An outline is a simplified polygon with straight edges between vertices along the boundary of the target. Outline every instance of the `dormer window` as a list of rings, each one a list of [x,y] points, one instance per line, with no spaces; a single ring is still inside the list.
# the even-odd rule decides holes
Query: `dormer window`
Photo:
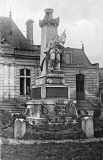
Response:
[[[65,63],[68,64],[72,64],[72,52],[65,51]]]

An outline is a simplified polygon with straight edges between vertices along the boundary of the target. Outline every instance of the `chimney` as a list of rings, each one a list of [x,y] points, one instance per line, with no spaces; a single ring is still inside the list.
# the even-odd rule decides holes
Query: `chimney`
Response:
[[[35,22],[31,19],[29,19],[26,23],[27,28],[26,26],[27,30],[27,39],[32,46],[33,44],[33,22]]]

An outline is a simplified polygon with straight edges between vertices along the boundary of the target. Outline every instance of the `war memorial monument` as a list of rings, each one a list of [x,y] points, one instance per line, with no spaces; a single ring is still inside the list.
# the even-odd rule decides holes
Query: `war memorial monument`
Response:
[[[35,122],[36,123],[40,123],[39,122],[47,119],[47,117],[52,121],[56,123],[56,122],[61,123],[62,119],[61,115],[65,114],[65,122],[67,117],[71,117],[70,113],[69,112],[69,107],[71,107],[71,109],[75,110],[75,117],[76,115],[76,110],[73,103],[70,99],[70,86],[65,84],[64,74],[62,70],[60,70],[60,58],[63,52],[64,45],[66,38],[65,31],[60,35],[62,36],[58,36],[57,31],[57,30],[59,23],[59,17],[55,19],[54,19],[52,15],[53,11],[52,9],[46,9],[44,19],[39,21],[39,25],[41,29],[41,46],[40,61],[40,65],[41,73],[39,77],[37,77],[35,86],[32,86],[32,91],[31,96],[32,100],[30,100],[27,104],[27,108],[32,108],[33,113],[31,113],[31,117],[35,117],[33,118]]]
[[[69,129],[69,127],[75,125],[73,124],[78,124],[77,120],[78,118],[78,114],[76,109],[75,104],[71,98],[70,100],[70,86],[65,83],[64,74],[62,70],[60,69],[61,57],[63,52],[65,40],[66,40],[66,34],[64,29],[64,31],[59,37],[57,31],[57,30],[59,23],[59,17],[55,19],[52,17],[53,9],[45,9],[45,14],[44,19],[39,21],[39,25],[41,29],[41,43],[40,64],[40,68],[41,72],[39,76],[36,80],[36,85],[32,86],[31,95],[31,99],[25,104],[27,104],[27,108],[25,111],[26,121],[24,122],[19,122],[21,123],[21,127],[19,127],[19,123],[17,118],[17,120],[15,120],[14,129],[14,138],[22,138],[26,132],[26,123],[28,123],[36,128],[41,128],[45,131],[52,131]],[[83,131],[87,136],[88,137],[93,137],[93,121],[91,117],[87,117],[82,120],[82,122],[81,126]],[[21,130],[19,129],[22,128]]]

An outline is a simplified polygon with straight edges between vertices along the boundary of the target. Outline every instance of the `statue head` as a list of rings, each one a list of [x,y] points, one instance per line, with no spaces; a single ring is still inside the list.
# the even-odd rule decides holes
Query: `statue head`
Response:
[[[50,48],[54,48],[55,46],[55,45],[51,40],[50,44]]]

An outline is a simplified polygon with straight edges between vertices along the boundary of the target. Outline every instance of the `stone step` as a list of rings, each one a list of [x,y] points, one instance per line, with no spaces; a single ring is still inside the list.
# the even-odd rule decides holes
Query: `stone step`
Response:
[[[76,105],[77,110],[80,109],[80,110],[85,109],[96,110],[98,105],[98,101],[86,100],[84,101],[78,101]]]
[[[4,109],[9,111],[11,114],[16,113],[17,113],[17,114],[22,112],[26,107],[25,108],[25,104],[22,104],[22,103],[18,105],[16,103],[12,103],[8,102],[10,103],[2,102],[4,103],[0,102],[0,109]]]
[[[8,103],[0,102],[0,106],[15,106],[17,104],[13,103]]]

